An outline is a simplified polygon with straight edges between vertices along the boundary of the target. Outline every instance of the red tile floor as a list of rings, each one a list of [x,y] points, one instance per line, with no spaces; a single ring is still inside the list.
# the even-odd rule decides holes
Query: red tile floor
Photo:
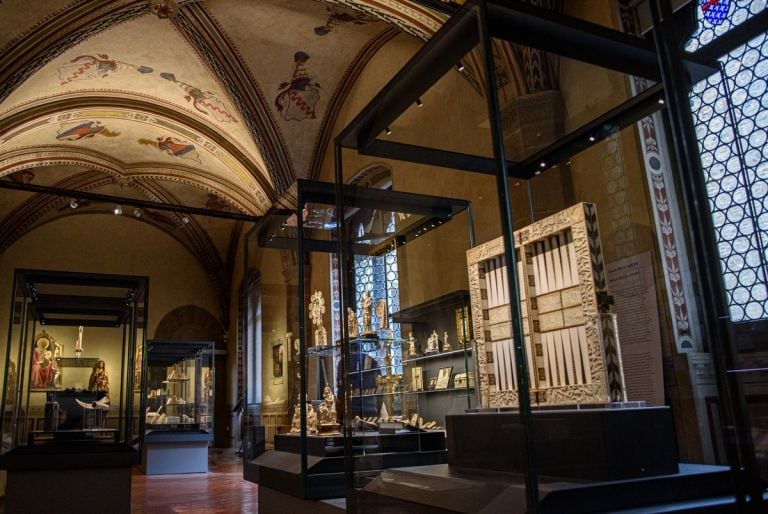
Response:
[[[145,514],[256,514],[258,507],[257,485],[242,479],[242,458],[232,450],[211,449],[209,455],[209,472],[205,474],[156,475],[148,476],[134,470],[132,481],[132,513]]]

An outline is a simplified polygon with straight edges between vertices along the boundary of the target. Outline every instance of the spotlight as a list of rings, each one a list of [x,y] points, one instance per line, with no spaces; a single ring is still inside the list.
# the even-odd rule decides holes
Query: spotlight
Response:
[[[183,215],[181,219],[182,223],[187,224],[191,221],[190,220],[189,218],[186,214],[184,215]]]
[[[546,162],[542,161],[542,163],[541,161],[539,165],[541,169],[546,167]]]
[[[133,214],[136,218],[140,218],[142,215],[142,211],[138,207],[133,209]]]
[[[663,105],[665,104],[665,100],[662,98],[661,97],[658,101],[659,104]]]
[[[456,67],[459,72],[462,72],[464,69],[464,65],[461,63],[459,63]]]
[[[417,98],[416,102],[415,102],[417,107],[422,107],[423,105],[423,103],[420,98]]]
[[[534,174],[537,176],[541,174],[541,171],[540,170],[536,170]]]
[[[386,127],[385,130],[385,134],[389,135],[390,134],[392,133],[391,129],[388,127]]]
[[[589,141],[591,142],[595,142],[596,140],[595,136],[589,136]]]
[[[120,205],[116,205],[113,211],[115,215],[119,216],[122,215],[123,211],[121,206]]]
[[[70,208],[75,209],[79,206],[78,200],[75,198],[71,198],[69,204]]]

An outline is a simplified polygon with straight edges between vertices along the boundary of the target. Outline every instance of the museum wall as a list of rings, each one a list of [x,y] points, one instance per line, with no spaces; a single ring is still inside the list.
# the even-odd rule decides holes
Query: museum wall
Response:
[[[73,215],[46,224],[26,234],[0,256],[0,327],[8,328],[9,302],[14,269],[23,268],[134,275],[145,275],[149,277],[149,329],[146,337],[152,338],[157,325],[166,314],[181,305],[197,305],[218,316],[219,308],[211,282],[197,260],[179,243],[169,235],[136,219],[106,215]],[[104,359],[113,384],[117,384],[120,359],[118,347],[123,331],[85,327],[83,342],[86,356],[97,356]],[[64,345],[66,356],[71,356],[77,328],[48,326],[46,330]]]

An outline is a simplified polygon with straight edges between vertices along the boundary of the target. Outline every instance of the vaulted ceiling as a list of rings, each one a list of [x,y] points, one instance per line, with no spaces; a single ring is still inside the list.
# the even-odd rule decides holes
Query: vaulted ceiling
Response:
[[[331,137],[331,130],[343,102],[364,67],[378,50],[400,32],[426,40],[448,19],[445,9],[464,2],[392,0],[44,0],[0,0],[0,180],[258,216],[297,178],[316,178]],[[124,215],[136,212],[136,220],[169,233],[194,253],[213,279],[225,304],[228,277],[243,222],[221,222],[202,216],[189,216],[150,208],[129,210]],[[64,217],[109,212],[115,205],[82,199],[75,205],[68,197],[0,189],[0,253],[37,226]]]

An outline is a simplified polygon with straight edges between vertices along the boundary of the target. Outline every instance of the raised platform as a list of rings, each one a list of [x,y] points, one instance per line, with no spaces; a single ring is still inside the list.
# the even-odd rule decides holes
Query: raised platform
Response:
[[[668,406],[622,409],[608,408],[538,410],[532,412],[533,453],[538,473],[544,475],[595,480],[609,480],[677,473],[678,454],[672,416]],[[453,467],[523,473],[522,428],[516,412],[477,412],[447,416],[449,463]]]
[[[349,510],[353,512],[396,512],[405,514],[442,513],[522,514],[526,511],[524,482],[521,475],[510,473],[490,473],[477,470],[458,470],[447,465],[437,465],[385,470],[367,485],[348,499]],[[671,509],[666,512],[732,512],[723,506],[732,503],[728,467],[681,464],[679,473],[611,482],[598,481],[568,480],[539,477],[540,514],[584,514],[598,512],[616,512],[635,509],[631,512],[661,512],[655,508],[665,504]],[[709,503],[713,510],[703,509]]]
[[[304,499],[321,499],[342,497],[345,493],[344,436],[307,436],[307,465],[306,476],[302,477],[301,468],[301,438],[297,435],[282,434],[275,437],[275,449],[244,463],[244,478],[277,492]],[[445,446],[445,431],[413,432],[406,430],[395,434],[380,434],[376,432],[357,433],[353,436],[354,462],[356,477],[374,476],[384,469],[399,467],[439,464],[447,462]]]

